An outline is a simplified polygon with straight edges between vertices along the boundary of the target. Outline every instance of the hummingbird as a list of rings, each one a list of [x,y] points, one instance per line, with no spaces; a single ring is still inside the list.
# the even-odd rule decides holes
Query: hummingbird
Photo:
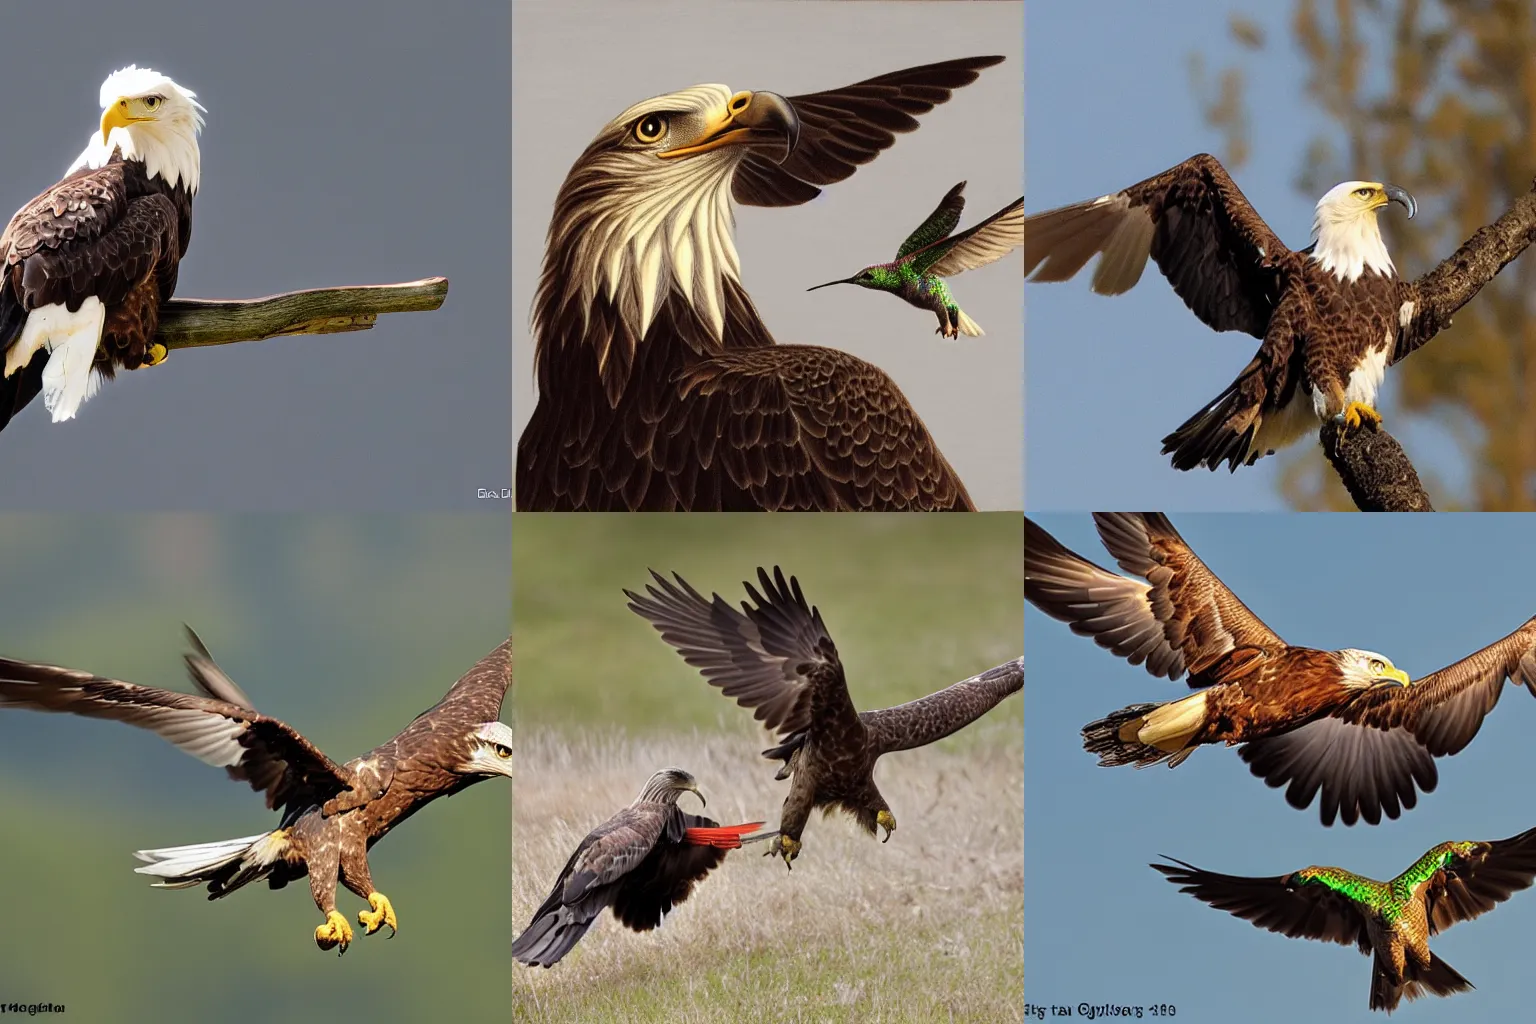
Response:
[[[934,311],[940,322],[936,332],[950,339],[961,333],[978,337],[985,332],[957,306],[944,279],[997,261],[1024,244],[1023,197],[968,230],[952,236],[965,204],[965,180],[950,189],[938,206],[902,244],[894,261],[868,266],[852,277],[815,286],[808,291],[839,284],[852,284],[897,295],[913,306]]]
[[[1509,839],[1489,842],[1446,842],[1433,847],[1398,877],[1384,883],[1339,868],[1313,866],[1280,877],[1254,878],[1212,873],[1168,857],[1172,864],[1150,864],[1184,892],[1261,927],[1294,938],[1306,938],[1357,946],[1361,952],[1374,957],[1369,1008],[1392,1013],[1403,999],[1413,1000],[1427,993],[1445,997],[1474,987],[1428,948],[1429,937],[1490,910],[1515,892],[1529,887],[1536,876],[1536,831],[1535,827]]]

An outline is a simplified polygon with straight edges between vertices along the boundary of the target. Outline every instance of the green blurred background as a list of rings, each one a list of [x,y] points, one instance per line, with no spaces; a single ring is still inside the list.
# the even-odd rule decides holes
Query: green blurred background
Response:
[[[502,1020],[507,1019],[510,791],[504,782],[490,781],[427,808],[373,849],[373,877],[400,914],[401,932],[394,940],[361,937],[343,958],[317,950],[311,935],[320,918],[302,881],[275,893],[258,884],[211,904],[202,890],[161,892],[133,872],[132,850],[254,835],[277,825],[260,796],[141,729],[66,716],[6,710],[0,723],[0,1003],[64,1003],[69,1021]],[[392,736],[507,634],[510,533],[504,515],[296,516],[119,515],[95,516],[0,516],[0,649],[6,656],[60,664],[149,685],[186,690],[181,622],[190,623],[260,710],[289,722],[337,761],[348,760]],[[362,902],[344,893],[340,907],[354,922]]]
[[[680,573],[701,593],[718,592],[735,606],[747,596],[740,583],[775,565],[798,577],[808,602],[818,606],[843,660],[855,706],[867,709],[914,699],[1022,653],[1022,517],[1015,513],[967,515],[869,514],[842,516],[810,513],[779,515],[730,514],[591,516],[519,514],[513,538],[518,727],[603,727],[631,733],[750,723],[750,713],[723,698],[665,644],[648,623],[629,610],[621,589],[641,590],[650,579],[647,569]],[[1022,729],[1023,700],[1008,700],[978,725]],[[965,743],[968,729],[945,743]]]

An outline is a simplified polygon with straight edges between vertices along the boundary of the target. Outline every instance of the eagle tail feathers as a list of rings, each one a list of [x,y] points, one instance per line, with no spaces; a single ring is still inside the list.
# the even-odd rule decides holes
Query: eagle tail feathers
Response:
[[[1134,765],[1140,768],[1167,761],[1171,768],[1181,764],[1194,749],[1189,743],[1204,724],[1206,692],[1201,691],[1183,699],[1162,704],[1147,703],[1129,706],[1083,728],[1084,749],[1098,756],[1100,765],[1108,767]]]
[[[41,377],[41,388],[45,405],[55,423],[74,418],[80,406],[98,391],[102,377],[93,367],[105,322],[106,308],[99,298],[92,296],[85,299],[78,310],[71,311],[61,303],[34,309],[27,317],[19,339],[6,350],[4,374],[8,379],[32,362],[40,350],[48,353]]]
[[[1370,1003],[1371,1010],[1384,1010],[1389,1013],[1396,1009],[1403,998],[1411,1001],[1426,995],[1447,996],[1473,989],[1473,985],[1431,950],[1429,967],[1421,968],[1410,957],[1405,964],[1403,981],[1394,983],[1379,960],[1373,963]]]
[[[771,834],[747,835],[762,826],[765,822],[757,821],[732,826],[710,827],[695,827],[686,829],[684,842],[689,845],[704,845],[724,849],[737,849],[742,847],[743,843],[769,838]]]
[[[1218,397],[1163,439],[1161,453],[1170,456],[1173,467],[1184,471],[1204,467],[1214,471],[1225,462],[1233,473],[1239,466],[1250,465],[1267,452],[1254,450],[1254,443],[1263,420],[1262,409],[1244,396],[1244,380],[1259,368],[1259,360],[1254,360]]]
[[[211,899],[224,896],[250,883],[268,876],[283,859],[289,845],[288,830],[281,829],[259,835],[207,843],[135,852],[134,856],[146,864],[134,872],[162,879],[151,884],[157,888],[182,889],[207,884]]]

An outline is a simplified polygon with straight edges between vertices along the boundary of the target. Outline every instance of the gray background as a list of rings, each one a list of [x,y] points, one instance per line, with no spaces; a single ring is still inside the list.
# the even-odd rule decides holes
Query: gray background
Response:
[[[194,91],[209,111],[202,140],[203,186],[194,205],[192,244],[181,271],[178,295],[201,297],[253,297],[295,288],[449,277],[452,288],[440,312],[387,316],[371,331],[176,352],[160,367],[120,375],[68,423],[52,424],[38,400],[0,435],[0,507],[51,509],[506,509],[509,503],[477,501],[476,488],[509,486],[507,309],[508,237],[509,6],[472,0],[381,0],[366,5],[278,0],[247,4],[146,0],[104,21],[101,3],[59,0],[0,9],[0,70],[10,100],[0,107],[0,218],[58,180],[99,122],[98,88],[108,73],[130,63],[154,67]]]
[[[806,294],[805,288],[892,258],[901,242],[957,180],[969,180],[962,230],[1020,196],[1023,178],[1023,4],[641,4],[517,3],[513,39],[514,106],[513,417],[516,434],[531,415],[535,397],[529,320],[553,198],[572,163],[603,125],[638,100],[705,82],[792,95],[829,89],[912,66],[966,56],[1003,53],[1008,59],[922,119],[922,126],[847,180],[800,208],[738,208],[736,239],[744,284],[777,341],[838,347],[885,369],[906,394],[982,509],[1019,509],[1022,501],[1022,257],[958,276],[951,285],[958,303],[988,334],[943,344],[934,333],[936,318],[893,297],[848,287]]]
[[[344,958],[317,950],[311,934],[321,920],[304,879],[274,893],[259,883],[211,903],[203,890],[162,891],[134,873],[133,850],[257,835],[279,822],[257,794],[150,733],[113,722],[5,709],[0,720],[0,1002],[64,1003],[66,1014],[36,1020],[193,1022],[506,1020],[508,1001],[510,781],[493,779],[429,806],[373,847],[370,860],[374,880],[396,907],[401,929],[395,938],[357,936]],[[183,692],[191,690],[181,661],[183,620],[196,627],[220,663],[262,711],[289,723],[338,762],[352,758],[393,736],[508,634],[510,533],[504,518],[471,513],[423,515],[0,515],[0,654],[72,667]],[[337,904],[354,925],[363,901],[345,892]]]

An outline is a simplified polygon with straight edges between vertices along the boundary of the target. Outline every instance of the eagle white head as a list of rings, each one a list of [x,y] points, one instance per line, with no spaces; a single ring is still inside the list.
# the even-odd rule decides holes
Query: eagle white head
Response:
[[[771,92],[733,92],[724,85],[703,84],[634,104],[605,126],[570,170],[555,202],[534,318],[535,330],[558,311],[575,306],[588,318],[598,297],[609,300],[633,340],[643,337],[669,290],[680,293],[718,340],[724,328],[724,278],[739,280],[740,267],[733,240],[732,182],[740,162],[753,149],[771,149],[776,160],[786,159],[798,139],[799,121],[789,101]],[[609,352],[600,351],[599,366],[606,364]]]
[[[1376,652],[1358,649],[1345,649],[1335,652],[1343,675],[1342,683],[1347,687],[1364,688],[1385,684],[1411,686],[1411,680],[1407,673],[1397,667],[1385,656]]]
[[[1346,181],[1333,187],[1317,202],[1311,234],[1316,243],[1311,256],[1338,279],[1354,282],[1368,269],[1385,276],[1396,275],[1395,268],[1382,238],[1377,220],[1377,210],[1391,202],[1400,203],[1407,211],[1410,219],[1416,214],[1416,203],[1411,194],[1397,186],[1380,182]]]
[[[499,721],[479,724],[474,731],[468,758],[457,766],[455,771],[464,775],[512,777],[513,732],[509,726]]]
[[[707,804],[697,785],[695,778],[685,770],[674,766],[658,771],[645,785],[633,804],[650,803],[675,804],[684,792],[690,792],[696,795],[702,803]]]
[[[131,65],[110,75],[100,89],[101,120],[99,133],[93,134],[87,147],[70,168],[70,173],[86,167],[94,169],[105,165],[116,150],[126,160],[142,160],[148,176],[161,178],[173,187],[183,182],[189,194],[195,194],[200,184],[200,155],[197,138],[202,126],[205,109],[195,101],[195,94],[156,71]]]

